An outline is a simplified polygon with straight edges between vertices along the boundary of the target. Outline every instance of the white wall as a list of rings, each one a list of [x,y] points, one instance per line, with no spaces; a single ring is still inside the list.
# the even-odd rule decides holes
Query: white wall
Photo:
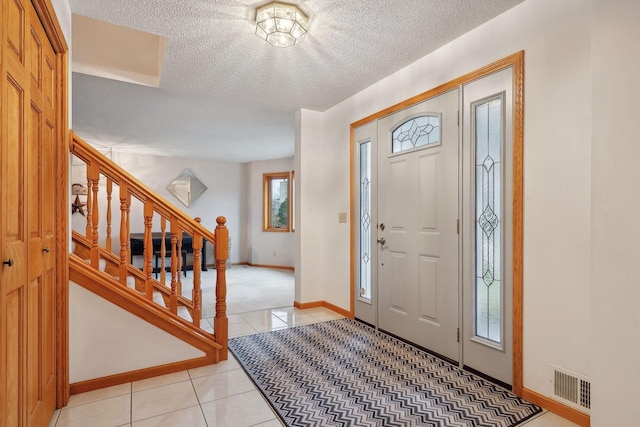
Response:
[[[248,208],[250,241],[246,258],[250,264],[286,267],[294,267],[294,232],[263,232],[263,173],[289,172],[294,170],[294,157],[290,158],[251,162],[249,166],[249,197]]]
[[[640,251],[640,199],[638,195],[640,147],[638,128],[640,89],[637,82],[640,59],[638,44],[640,37],[640,3],[636,0],[593,0],[593,122],[584,124],[593,130],[592,149],[592,254],[591,258],[592,288],[592,357],[593,361],[592,426],[634,426],[639,424],[637,406],[640,399],[640,366],[637,361],[640,350],[640,287],[638,262]]]
[[[324,190],[329,179],[328,173],[333,173],[334,164],[331,165],[331,171],[325,170],[324,163],[333,161],[325,158],[323,128],[323,114],[307,110],[301,110],[296,113],[295,159],[296,177],[296,223],[295,296],[295,301],[300,303],[330,300],[330,296],[326,296],[325,278],[327,261],[335,257],[334,247],[326,249],[325,226],[331,213],[325,205],[326,201]],[[338,188],[330,195],[343,199],[345,189],[348,193],[348,183],[346,188]],[[346,230],[339,243],[349,234]]]
[[[155,366],[201,357],[205,355],[202,351],[180,340],[74,283],[70,281],[69,292],[69,364],[70,368],[69,379],[72,384],[78,382]]]
[[[301,175],[300,249],[297,253],[302,268],[296,281],[302,302],[312,301],[319,297],[348,310],[350,305],[350,246],[348,229],[337,221],[337,212],[348,210],[350,200],[349,185],[349,125],[353,122],[520,50],[525,50],[524,279],[524,386],[545,395],[551,396],[549,363],[589,376],[591,372],[591,279],[589,269],[591,258],[591,175],[590,123],[591,119],[591,5],[583,0],[528,0],[516,7],[323,113],[299,112],[300,139],[296,146],[296,166]],[[304,260],[320,260],[321,273],[304,268]]]
[[[71,47],[71,12],[68,0],[52,0],[52,4],[56,14],[58,20],[66,41],[70,49]]]
[[[149,187],[192,218],[200,217],[204,226],[213,231],[217,225],[216,218],[225,215],[231,241],[230,262],[247,262],[248,235],[246,225],[248,219],[247,164],[215,161],[196,158],[185,158],[135,154],[124,152],[112,152],[112,160]],[[187,167],[209,188],[190,207],[186,207],[167,190],[166,186]],[[144,232],[143,205],[136,200],[132,200],[131,213],[131,233]],[[114,188],[112,204],[112,235],[114,239],[114,251],[118,254],[119,230],[119,203],[117,190]],[[103,185],[100,189],[100,237],[106,236],[106,191]],[[82,166],[72,166],[72,183],[77,182],[86,184],[86,168]],[[86,218],[77,213],[72,216],[73,229],[83,232]],[[214,261],[212,245],[207,245],[207,263],[212,265]],[[159,218],[154,217],[154,230],[159,230]]]

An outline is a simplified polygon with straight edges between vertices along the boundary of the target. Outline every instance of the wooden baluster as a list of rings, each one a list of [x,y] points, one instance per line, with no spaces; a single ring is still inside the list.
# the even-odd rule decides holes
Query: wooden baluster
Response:
[[[183,231],[180,229],[178,229],[178,236],[176,256],[176,264],[177,264],[176,268],[177,272],[176,291],[178,295],[182,295],[182,266],[183,262],[182,253],[182,249]]]
[[[127,260],[131,260],[131,251],[130,230],[131,230],[130,225],[130,221],[131,199],[131,194],[130,194],[127,189],[127,200],[126,219],[127,241]]]
[[[120,226],[120,262],[119,269],[120,285],[127,286],[127,266],[129,258],[128,253],[129,235],[127,226],[128,210],[129,209],[128,202],[129,198],[128,193],[128,184],[124,181],[120,183],[120,209],[121,213]]]
[[[85,208],[86,208],[85,212],[86,216],[86,228],[85,233],[87,240],[91,241],[93,228],[92,227],[92,187],[93,183],[90,177],[90,171],[89,173],[91,163],[86,165],[87,181],[87,199]]]
[[[166,232],[166,218],[161,217],[161,239],[160,256],[161,260],[160,275],[160,281],[164,287],[166,285],[166,264],[165,260],[166,254],[166,244],[165,240]]]
[[[106,222],[107,220],[106,234],[105,249],[110,253],[112,253],[112,240],[111,231],[112,213],[111,211],[112,207],[111,203],[112,197],[112,180],[109,178],[107,178],[106,190],[107,192],[107,203]]]
[[[100,168],[99,163],[95,162],[91,162],[88,172],[89,174],[88,178],[92,181],[92,202],[91,213],[86,215],[91,216],[92,228],[90,258],[92,267],[99,270],[100,249],[98,244],[99,238],[98,224],[99,222],[98,195],[98,187]]]
[[[152,300],[153,296],[152,269],[152,257],[153,253],[152,232],[152,225],[153,211],[154,209],[152,200],[147,199],[144,204],[144,261],[145,283],[145,293],[147,299]]]
[[[192,243],[193,251],[193,286],[192,293],[193,311],[192,315],[193,323],[196,327],[200,327],[200,321],[202,314],[202,301],[201,278],[201,265],[200,261],[203,238],[201,234],[197,232],[194,232]]]
[[[225,217],[221,216],[216,219],[218,225],[215,230],[215,259],[217,275],[216,276],[216,312],[214,320],[214,331],[217,342],[224,347],[220,352],[220,360],[228,360],[228,319],[226,315],[226,264],[228,257],[228,230],[225,225],[227,221]]]
[[[177,294],[176,271],[176,265],[175,261],[176,257],[177,237],[179,231],[177,218],[172,217],[170,226],[171,232],[171,286],[170,301],[169,308],[172,313],[177,314]]]

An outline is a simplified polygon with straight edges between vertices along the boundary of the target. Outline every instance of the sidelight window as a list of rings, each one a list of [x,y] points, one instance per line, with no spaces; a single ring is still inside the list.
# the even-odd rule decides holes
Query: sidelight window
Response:
[[[474,118],[475,154],[475,191],[476,197],[475,212],[475,335],[499,344],[502,340],[503,296],[502,267],[502,237],[503,227],[502,184],[503,108],[501,98],[494,98],[475,105],[473,109]]]
[[[369,300],[371,299],[372,276],[371,253],[372,250],[371,239],[371,141],[360,144],[360,247],[360,273],[359,277],[360,281],[360,297]]]

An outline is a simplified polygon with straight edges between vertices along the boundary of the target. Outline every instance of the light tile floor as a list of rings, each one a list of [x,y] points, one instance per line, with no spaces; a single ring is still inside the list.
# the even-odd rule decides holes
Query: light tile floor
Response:
[[[55,412],[50,423],[50,427],[205,427],[248,427],[252,426],[269,427],[281,427],[281,423],[235,359],[230,355],[229,360],[213,365],[93,391],[72,396],[68,406]],[[325,308],[299,309],[290,307],[285,308],[229,315],[229,338],[233,337],[286,328],[299,325],[341,318],[339,314]],[[573,427],[577,425],[551,413],[544,414],[526,423],[526,427]],[[211,327],[212,319],[207,319],[206,326]]]

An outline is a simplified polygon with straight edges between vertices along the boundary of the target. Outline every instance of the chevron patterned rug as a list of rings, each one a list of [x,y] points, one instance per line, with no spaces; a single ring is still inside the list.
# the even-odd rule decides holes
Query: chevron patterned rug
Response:
[[[286,425],[291,427],[312,426],[398,426],[469,427],[473,426],[506,427],[515,426],[541,412],[540,408],[491,383],[403,342],[356,321],[348,319],[340,319],[265,333],[229,339],[229,348]]]

